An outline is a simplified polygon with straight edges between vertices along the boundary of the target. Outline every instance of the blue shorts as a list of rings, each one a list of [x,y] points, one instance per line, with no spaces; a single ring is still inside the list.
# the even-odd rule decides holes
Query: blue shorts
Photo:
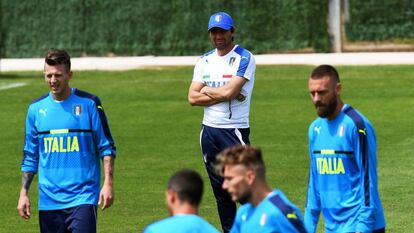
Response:
[[[218,211],[223,231],[225,233],[229,232],[233,224],[237,209],[236,205],[232,200],[230,195],[226,191],[222,189],[223,178],[216,173],[213,163],[215,162],[217,154],[229,147],[239,144],[245,145],[246,144],[250,144],[249,136],[250,132],[250,128],[216,128],[203,125],[200,135],[200,143],[204,162],[210,181],[217,204]]]
[[[96,233],[97,215],[97,206],[95,205],[85,204],[65,209],[55,210],[39,211],[39,218],[40,232],[43,233]]]
[[[203,125],[200,135],[200,142],[202,150],[204,162],[209,163],[214,162],[216,157],[218,153],[229,147],[240,144],[244,145],[246,144],[250,144],[249,136],[250,132],[250,128],[216,128]]]

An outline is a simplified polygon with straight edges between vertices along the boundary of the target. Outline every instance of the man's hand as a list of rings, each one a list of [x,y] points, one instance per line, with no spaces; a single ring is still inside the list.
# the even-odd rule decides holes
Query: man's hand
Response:
[[[20,191],[20,194],[18,203],[17,208],[20,216],[25,219],[29,219],[31,215],[30,210],[30,203],[28,195],[29,189],[34,176],[34,172],[23,172],[22,175],[22,187]]]
[[[241,101],[239,102],[243,102],[246,98],[246,96],[245,96],[241,93],[240,92],[236,98],[236,100]]]
[[[30,219],[31,215],[30,210],[30,203],[29,199],[27,195],[20,195],[17,207],[19,214],[23,219]]]
[[[112,185],[108,185],[104,184],[102,188],[100,193],[98,205],[101,205],[102,203],[102,210],[103,210],[110,207],[113,204],[114,200],[114,194],[113,190]]]
[[[106,155],[108,156],[104,156],[103,161],[104,173],[105,177],[103,186],[100,193],[98,205],[102,205],[102,210],[108,208],[113,204],[114,200],[113,180],[114,166],[114,157],[110,155]]]

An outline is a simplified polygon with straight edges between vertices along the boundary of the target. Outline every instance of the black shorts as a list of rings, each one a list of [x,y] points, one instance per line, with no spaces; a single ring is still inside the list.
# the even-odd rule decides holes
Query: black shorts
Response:
[[[201,130],[200,137],[200,143],[203,155],[204,162],[209,163],[214,162],[216,155],[225,149],[235,145],[241,144],[243,145],[250,144],[249,136],[250,132],[250,128],[216,128],[203,125]]]
[[[55,210],[39,211],[39,218],[40,232],[43,233],[96,233],[97,215],[97,206],[95,205],[85,204],[65,209]]]

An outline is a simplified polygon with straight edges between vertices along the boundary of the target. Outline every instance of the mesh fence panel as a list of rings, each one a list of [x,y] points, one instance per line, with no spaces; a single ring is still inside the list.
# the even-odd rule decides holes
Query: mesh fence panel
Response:
[[[363,1],[355,0],[350,0],[350,19],[346,26],[347,38],[352,41],[378,41],[398,39],[414,39],[414,1],[410,0],[367,0]]]
[[[92,55],[103,56],[112,55],[124,56],[139,55],[198,55],[212,48],[208,38],[207,25],[209,17],[213,12],[226,11],[231,14],[235,22],[235,41],[255,53],[266,53],[290,51],[311,48],[319,52],[328,52],[329,44],[327,32],[327,1],[311,0],[306,1],[298,0],[211,0],[207,1],[189,0],[154,0],[150,1],[140,0],[69,0],[63,1],[41,0],[22,1],[2,0],[0,12],[1,26],[0,56],[5,57],[43,57],[47,49],[52,47],[63,48],[69,51],[72,56]],[[351,19],[346,25],[347,36],[351,40],[383,40],[393,38],[414,38],[414,2],[410,0],[400,0],[364,1],[350,0],[350,11]]]

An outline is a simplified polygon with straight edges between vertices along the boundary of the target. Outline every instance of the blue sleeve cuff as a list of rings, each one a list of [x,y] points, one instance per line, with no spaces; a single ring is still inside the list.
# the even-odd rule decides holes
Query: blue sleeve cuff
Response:
[[[22,165],[21,170],[23,172],[30,172],[37,173],[37,165],[36,167],[30,166]]]
[[[105,150],[100,153],[100,157],[102,158],[106,156],[111,156],[115,158],[116,156],[116,152],[115,150],[107,149],[109,150]]]

